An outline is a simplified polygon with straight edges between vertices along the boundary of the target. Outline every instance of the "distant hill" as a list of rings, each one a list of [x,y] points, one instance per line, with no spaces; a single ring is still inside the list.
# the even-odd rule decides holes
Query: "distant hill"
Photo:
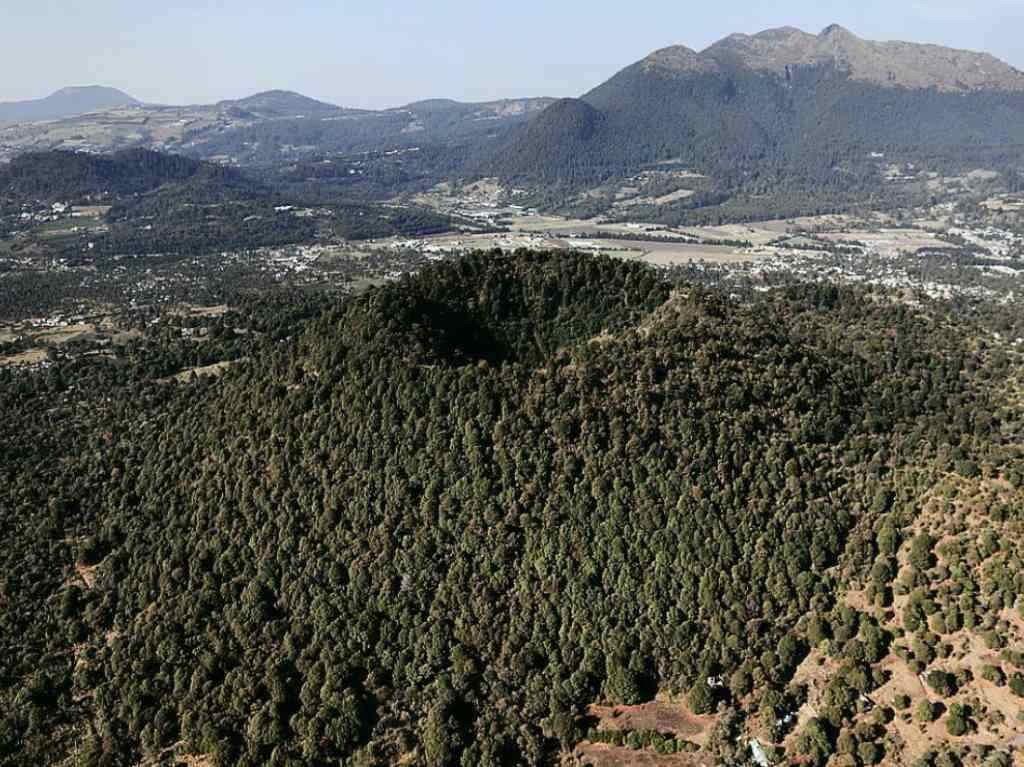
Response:
[[[647,163],[673,159],[733,180],[772,168],[822,181],[834,177],[837,165],[875,151],[914,150],[956,154],[966,147],[1024,145],[1024,74],[990,56],[925,45],[868,42],[835,25],[814,36],[788,27],[751,36],[733,35],[700,53],[681,46],[660,50],[625,69],[581,98],[594,111],[586,118],[593,128],[584,135],[565,130],[566,105],[560,102],[519,130],[495,153],[491,168],[509,177],[579,184],[630,173]]]
[[[501,144],[511,127],[523,124],[553,103],[553,98],[503,100],[479,103],[465,103],[447,100],[430,100],[382,111],[336,110],[317,114],[296,107],[290,117],[281,108],[273,120],[265,110],[258,119],[251,119],[256,108],[246,100],[231,102],[226,114],[244,121],[226,130],[219,124],[189,133],[189,153],[202,158],[233,157],[242,165],[266,165],[318,156],[410,148],[434,147],[454,150],[438,170],[442,174],[460,171],[466,163],[490,152],[496,142]]]
[[[62,149],[94,153],[111,152],[130,147],[185,154],[200,159],[226,161],[242,166],[268,166],[314,160],[333,155],[428,147],[443,159],[429,170],[434,183],[485,155],[513,126],[523,123],[555,101],[549,98],[506,99],[479,103],[434,100],[378,111],[344,108],[289,91],[274,90],[207,105],[174,106],[149,104],[113,108],[52,122],[19,122],[0,125],[0,162],[24,153]]]
[[[271,90],[240,99],[219,102],[216,106],[222,109],[236,109],[254,115],[267,118],[280,117],[319,117],[335,115],[344,111],[341,107],[304,96],[295,92],[280,90]]]
[[[532,175],[541,180],[551,182],[572,181],[607,175],[612,171],[605,163],[609,153],[600,149],[606,116],[582,99],[563,99],[552,104],[517,134],[508,154],[509,164],[505,165],[499,157],[499,167],[515,171],[520,163],[525,163],[528,155]]]
[[[125,93],[113,88],[97,86],[64,88],[43,99],[15,102],[0,103],[0,122],[40,121],[62,119],[97,111],[138,104],[137,100]]]

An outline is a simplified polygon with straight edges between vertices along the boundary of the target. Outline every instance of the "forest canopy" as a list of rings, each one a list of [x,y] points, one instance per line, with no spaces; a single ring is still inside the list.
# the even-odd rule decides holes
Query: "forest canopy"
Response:
[[[0,477],[7,485],[0,517],[9,546],[1,569],[0,759],[43,764],[72,743],[80,764],[173,763],[176,754],[202,754],[217,764],[552,764],[581,737],[575,723],[591,702],[639,703],[662,691],[682,695],[700,712],[737,703],[753,690],[781,695],[804,655],[831,631],[841,582],[890,552],[910,490],[901,480],[914,465],[959,450],[953,470],[968,472],[970,452],[1002,429],[991,389],[978,385],[988,361],[953,324],[861,290],[805,285],[746,298],[667,282],[647,267],[598,256],[482,253],[437,265],[326,310],[290,337],[282,336],[213,383],[143,389],[132,401],[67,428],[77,448],[3,435]],[[866,620],[858,644],[861,661],[884,654],[886,637]],[[27,421],[33,390],[0,379]],[[857,637],[856,615],[835,621],[835,636]],[[832,732],[820,722],[804,741],[811,750]],[[930,555],[926,540],[912,547],[924,565]]]

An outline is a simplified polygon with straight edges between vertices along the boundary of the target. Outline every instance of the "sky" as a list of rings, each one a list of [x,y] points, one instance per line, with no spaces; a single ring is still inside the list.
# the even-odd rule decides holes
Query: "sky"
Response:
[[[384,108],[427,98],[479,101],[528,96],[578,96],[657,48],[680,44],[699,50],[733,32],[754,33],[770,27],[796,26],[814,33],[835,22],[866,38],[911,40],[989,52],[1024,70],[1024,0],[791,0],[784,2],[661,0],[415,0],[275,0],[92,0],[75,4],[64,0],[0,0],[0,101],[39,98],[67,85],[109,85],[151,103],[187,104],[208,103],[280,87],[347,107]]]

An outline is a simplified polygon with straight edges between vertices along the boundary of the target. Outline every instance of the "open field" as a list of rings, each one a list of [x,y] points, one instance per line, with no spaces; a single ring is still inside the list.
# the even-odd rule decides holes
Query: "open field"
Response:
[[[620,200],[614,203],[613,207],[618,208],[624,208],[653,205],[665,205],[691,197],[696,193],[692,190],[685,189],[681,189],[676,191],[656,197],[647,197],[641,196]]]
[[[61,347],[77,341],[106,340],[115,345],[123,345],[142,336],[141,331],[120,326],[113,316],[90,317],[90,319],[72,324],[54,324],[48,320],[32,319],[17,323],[0,326],[0,343],[10,343],[21,340],[44,347]]]
[[[778,235],[789,234],[799,232],[831,232],[860,229],[864,227],[867,222],[856,216],[840,214],[800,217],[789,219],[771,219],[750,224],[751,227],[772,232]]]
[[[728,246],[700,244],[684,240],[668,241],[670,235],[663,241],[621,238],[601,238],[601,231],[590,225],[586,232],[562,227],[553,227],[545,233],[534,231],[516,234],[442,235],[427,237],[404,245],[428,252],[462,252],[497,249],[506,250],[526,249],[537,250],[575,250],[598,253],[664,266],[700,262],[709,262],[725,264],[743,263],[756,259],[757,255],[745,249]],[[391,247],[399,247],[404,244],[400,240],[384,244]],[[636,234],[634,229],[615,232],[620,235]]]
[[[47,353],[45,349],[32,349],[24,352],[6,357],[0,357],[0,366],[34,365],[47,360]]]
[[[959,228],[938,218],[922,218],[920,224],[897,226],[893,218],[880,213],[864,217],[834,215],[701,227],[670,227],[644,222],[610,222],[597,218],[589,220],[525,213],[519,208],[495,209],[492,217],[509,231],[477,234],[470,231],[425,237],[417,240],[390,239],[374,242],[372,248],[405,249],[441,255],[493,249],[572,250],[603,254],[665,267],[700,263],[725,266],[745,266],[756,271],[771,262],[771,269],[792,268],[802,264],[813,271],[812,262],[844,248],[854,271],[860,269],[856,262],[863,256],[890,262],[902,255],[913,256],[924,251],[956,248],[956,237],[998,258],[1005,258],[1016,242],[1012,234],[991,228],[974,230]],[[486,189],[488,195],[497,194],[493,188]]]
[[[649,703],[633,706],[618,706],[612,707],[592,705],[588,710],[588,715],[598,720],[597,730],[602,731],[616,731],[651,730],[684,738],[703,745],[717,720],[717,716],[698,716],[692,713],[685,704],[661,700],[656,700]]]
[[[659,695],[657,699],[645,704],[629,706],[613,706],[591,705],[587,711],[587,717],[596,732],[603,736],[592,735],[593,741],[585,740],[577,746],[567,764],[588,765],[595,767],[711,767],[716,759],[706,750],[712,733],[719,720],[719,716],[697,716],[684,704]],[[649,741],[630,742],[629,738],[644,733],[657,733],[668,740],[669,748],[656,747]],[[685,749],[677,748],[677,744],[686,745]],[[676,750],[680,753],[659,753]]]
[[[229,305],[224,304],[211,306],[187,305],[176,310],[172,310],[169,314],[183,316],[213,318],[224,316],[230,309]]]
[[[915,253],[923,249],[946,246],[944,242],[938,239],[934,233],[922,231],[917,229],[883,229],[877,232],[852,230],[846,232],[824,233],[820,237],[831,242],[840,243],[856,241],[869,246],[881,254],[894,256],[904,253]]]
[[[199,378],[218,377],[223,374],[226,370],[244,360],[237,360],[233,361],[226,361],[204,366],[187,369],[173,376],[173,380],[183,383],[189,382],[193,376]],[[172,379],[163,379],[167,382]]]
[[[725,264],[741,263],[750,261],[757,257],[742,249],[723,246],[693,245],[655,242],[623,241],[618,244],[634,247],[643,252],[634,258],[648,263],[663,266],[699,262],[707,262]]]
[[[85,336],[96,332],[96,326],[92,324],[82,323],[46,330],[34,335],[34,340],[41,343],[56,345],[61,345],[81,338]]]
[[[214,128],[238,127],[249,124],[253,120],[232,115],[215,105],[190,107],[133,106],[49,122],[19,123],[0,126],[0,145],[10,152],[35,150],[60,149],[95,151],[107,151],[112,148],[143,144],[149,144],[156,148],[165,148],[169,145],[178,145],[185,139],[187,131]]]

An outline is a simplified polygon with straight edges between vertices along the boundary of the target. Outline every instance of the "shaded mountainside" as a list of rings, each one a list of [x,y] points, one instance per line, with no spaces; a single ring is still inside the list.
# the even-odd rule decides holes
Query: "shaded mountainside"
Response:
[[[138,104],[139,102],[124,92],[111,88],[96,86],[64,88],[45,98],[36,100],[0,103],[0,123],[63,119],[91,112]]]
[[[10,164],[0,167],[0,194],[10,198],[47,201],[69,201],[88,196],[99,198],[135,194],[153,190],[164,184],[194,180],[240,185],[242,177],[237,171],[179,156],[143,150],[127,150],[107,156],[64,151],[30,153],[14,159]]]
[[[595,129],[582,146],[576,137],[563,135],[559,120],[540,116],[514,136],[494,163],[506,176],[579,183],[626,175],[649,163],[673,159],[718,176],[727,186],[740,184],[748,175],[776,167],[782,174],[816,183],[849,183],[835,173],[838,163],[861,163],[870,152],[931,151],[954,155],[966,148],[1001,146],[1019,152],[1024,142],[1024,75],[991,57],[928,46],[863,41],[841,28],[830,28],[817,37],[793,29],[773,30],[754,36],[731,36],[701,53],[682,47],[664,49],[625,69],[581,98],[600,113],[589,118]],[[577,159],[580,146],[588,153],[585,160]]]
[[[917,496],[904,470],[954,446],[966,458],[1006,461],[983,452],[1001,425],[985,358],[957,324],[855,292],[815,287],[772,293],[742,305],[716,293],[671,288],[645,267],[602,258],[519,253],[474,255],[370,292],[326,314],[218,381],[161,397],[81,435],[88,447],[44,462],[18,430],[2,436],[20,447],[4,465],[10,547],[4,547],[2,637],[20,638],[0,655],[0,750],[25,762],[46,762],[74,743],[80,764],[169,764],[186,757],[221,764],[553,764],[584,735],[576,718],[594,701],[634,704],[662,692],[687,692],[696,713],[747,705],[750,693],[780,695],[837,606],[843,584],[873,561],[877,529],[902,525],[897,514]],[[836,621],[835,645],[865,659],[855,613]],[[826,745],[854,714],[844,689],[829,705],[838,725],[820,724]],[[869,614],[860,618],[873,655],[887,640]],[[53,499],[48,508],[32,489],[45,486]]]
[[[529,154],[538,181],[554,183],[563,182],[574,183],[577,178],[590,179],[614,173],[615,165],[608,165],[608,150],[602,132],[605,116],[585,101],[577,99],[563,99],[550,106],[528,124],[514,140],[508,153],[504,153],[496,162],[498,167],[507,174],[515,174],[524,155]]]

